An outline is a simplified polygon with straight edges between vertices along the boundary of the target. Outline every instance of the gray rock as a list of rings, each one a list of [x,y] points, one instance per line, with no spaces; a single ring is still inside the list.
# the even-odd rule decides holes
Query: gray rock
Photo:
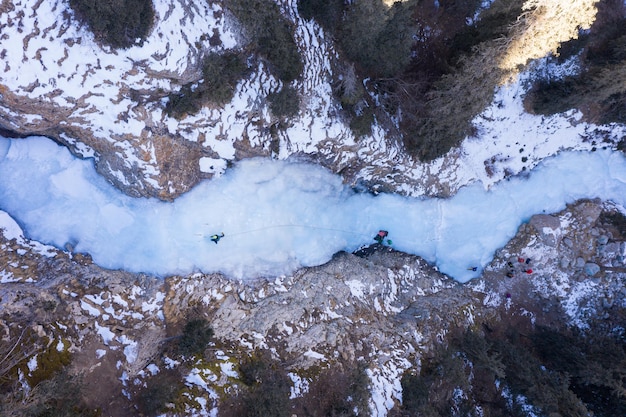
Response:
[[[582,257],[578,257],[576,260],[575,267],[580,268],[584,267],[585,263],[585,261]]]
[[[554,232],[561,226],[560,221],[557,217],[543,214],[539,214],[532,217],[529,223],[537,232],[544,243],[549,246],[556,246],[556,238]]]
[[[597,264],[593,263],[586,263],[584,266],[584,270],[585,274],[589,276],[593,276],[597,274],[600,270],[600,268]]]
[[[597,240],[598,244],[602,245],[606,245],[608,243],[609,239],[609,237],[605,235],[602,235],[597,238]]]
[[[611,243],[606,244],[605,251],[608,254],[610,254],[614,256],[619,256],[620,250],[619,243],[615,242],[611,242]]]
[[[538,232],[542,232],[543,229],[547,227],[553,230],[559,229],[560,225],[560,220],[556,217],[551,215],[543,214],[539,214],[534,216],[530,219],[529,224],[535,228]]]

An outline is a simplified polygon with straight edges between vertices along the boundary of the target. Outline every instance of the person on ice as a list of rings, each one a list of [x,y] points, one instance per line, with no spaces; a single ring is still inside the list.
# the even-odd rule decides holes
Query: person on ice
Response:
[[[384,230],[380,230],[374,238],[375,241],[380,244],[384,244],[384,239],[388,236],[388,232]]]
[[[223,232],[220,234],[215,234],[210,237],[210,240],[217,244],[219,240],[223,237],[224,237],[224,233]]]

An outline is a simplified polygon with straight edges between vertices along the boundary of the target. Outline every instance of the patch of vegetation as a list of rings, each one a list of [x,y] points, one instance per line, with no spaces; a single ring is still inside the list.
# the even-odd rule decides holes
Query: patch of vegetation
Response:
[[[355,63],[360,73],[375,79],[393,77],[401,73],[410,62],[412,45],[414,41],[412,36],[415,31],[415,23],[411,17],[412,11],[408,3],[396,3],[389,9],[379,0],[364,1],[354,2],[345,12],[344,19],[339,29],[340,33],[339,42],[342,49],[350,61]]]
[[[292,86],[285,86],[279,91],[268,95],[268,100],[270,103],[270,110],[275,117],[282,118],[287,118],[295,116],[298,113],[300,101],[297,91]]]
[[[597,331],[585,335],[575,331],[559,331],[545,327],[535,327],[528,322],[515,327],[502,323],[485,325],[486,332],[472,330],[451,337],[447,346],[443,346],[424,359],[419,373],[408,372],[402,377],[403,403],[391,416],[448,416],[453,408],[456,415],[474,416],[478,406],[484,415],[499,415],[524,416],[523,405],[531,405],[543,415],[584,416],[606,416],[623,415],[626,411],[626,352],[623,341]],[[505,400],[503,390],[508,391]]]
[[[27,379],[30,385],[34,386],[45,380],[51,379],[55,374],[61,371],[71,363],[71,354],[68,349],[69,345],[65,345],[60,352],[57,348],[57,343],[55,340],[53,343],[47,344],[49,346],[37,355],[37,368],[33,371]],[[25,366],[23,370],[25,375],[29,375],[28,371]]]
[[[391,92],[388,96],[387,106],[393,110],[398,109],[402,110],[401,130],[406,148],[422,160],[427,161],[437,158],[456,146],[466,137],[475,134],[471,121],[493,99],[493,91],[501,75],[496,67],[485,70],[485,62],[495,62],[498,58],[497,38],[509,34],[511,26],[520,14],[523,2],[519,0],[495,0],[490,8],[480,13],[480,19],[470,26],[463,22],[475,13],[478,6],[476,2],[446,2],[450,14],[427,10],[422,11],[423,18],[434,31],[420,34],[421,41],[414,46],[415,57],[400,79],[392,80],[387,87]]]
[[[346,368],[337,364],[321,371],[318,375],[314,376],[307,392],[302,397],[295,399],[293,413],[299,416],[314,417],[339,416],[343,417],[362,416],[369,414],[368,401],[370,397],[369,386],[369,380],[365,372],[365,367],[360,365]]]
[[[415,22],[412,17],[417,1],[397,2],[390,9],[380,0],[364,0],[347,4],[342,0],[303,0],[298,3],[299,13],[306,19],[314,19],[336,39],[342,51],[349,60],[356,65],[361,75],[374,78],[392,77],[403,71],[411,59],[411,49],[414,42],[412,37],[415,32]]]
[[[221,54],[211,53],[204,59],[202,67],[202,77],[201,81],[185,84],[178,92],[174,92],[169,95],[165,110],[168,115],[177,118],[181,118],[189,114],[196,114],[206,103],[214,103],[218,105],[223,105],[232,99],[237,83],[247,75],[248,69],[243,55],[235,52],[226,52]]]
[[[72,417],[76,416],[95,417],[99,415],[99,410],[87,407],[82,396],[82,377],[68,373],[68,366],[71,362],[71,355],[68,349],[69,344],[63,341],[63,349],[59,351],[57,341],[50,342],[47,337],[40,337],[34,329],[25,326],[19,331],[17,327],[7,328],[9,333],[0,336],[0,397],[0,415],[18,417]],[[27,364],[35,356],[37,361],[36,368],[31,372]],[[31,389],[25,390],[20,379],[20,374]]]
[[[69,4],[80,21],[87,24],[98,40],[114,48],[127,48],[134,45],[143,40],[148,36],[154,20],[154,11],[152,0],[70,0]]]
[[[101,415],[100,410],[88,407],[82,400],[82,377],[69,374],[65,369],[50,379],[43,381],[37,385],[28,393],[20,393],[16,395],[4,397],[0,410],[1,414],[17,417],[97,417]]]
[[[18,334],[9,334],[0,340],[0,388],[6,388],[11,389],[11,385],[18,380],[18,373],[21,372],[25,377],[26,382],[31,386],[35,386],[44,381],[51,379],[58,373],[64,370],[71,362],[71,354],[68,348],[70,342],[62,341],[63,349],[58,349],[58,341],[51,341],[46,337],[40,337],[31,327],[27,327]],[[32,372],[29,368],[28,361],[36,356],[36,367]]]
[[[365,107],[357,111],[350,121],[350,128],[356,137],[360,137],[365,136],[371,134],[372,123],[373,124],[375,120],[374,113],[370,107]]]
[[[596,331],[586,336],[576,330],[566,333],[561,333],[547,327],[539,327],[531,337],[538,356],[548,369],[565,376],[571,390],[596,416],[626,415],[626,347],[623,341]]]
[[[368,134],[371,128],[365,126],[368,121],[383,120],[385,116],[376,107],[381,104],[387,115],[400,115],[399,133],[403,138],[406,149],[424,161],[439,157],[458,144],[465,136],[473,134],[471,121],[491,99],[497,77],[494,71],[485,71],[484,62],[492,59],[475,59],[481,63],[473,63],[472,58],[479,55],[480,47],[509,33],[510,27],[521,13],[523,0],[497,0],[470,26],[467,19],[474,18],[482,2],[475,0],[426,2],[414,0],[396,3],[391,7],[385,6],[381,0],[364,0],[356,2],[344,2],[340,0],[302,0],[297,4],[303,18],[314,19],[332,35],[339,47],[342,57],[349,64],[335,64],[334,92],[350,117],[355,119],[351,125],[357,135]],[[375,118],[360,114],[357,110],[364,107],[362,99],[377,113]],[[362,87],[363,79],[368,79],[368,89],[377,95],[379,103],[373,103]]]
[[[165,369],[146,381],[146,387],[141,390],[136,396],[136,401],[139,411],[145,416],[155,416],[166,410],[169,403],[172,403],[179,397],[185,386],[181,380],[181,376],[177,371]]]
[[[249,358],[241,362],[239,366],[239,372],[243,386],[239,392],[225,399],[220,406],[218,415],[228,417],[237,417],[241,416],[254,417],[288,417],[292,415],[289,399],[291,382],[282,364],[272,359],[268,351],[257,351]]]
[[[29,358],[43,350],[45,345],[31,328],[26,327],[19,331],[16,329],[9,328],[7,334],[0,334],[0,390],[11,389],[12,384],[17,381],[18,375],[18,369],[24,368]]]
[[[614,123],[626,123],[626,91],[623,87],[626,81],[626,7],[623,2],[615,0],[602,0],[597,4],[598,10],[596,19],[588,33],[582,33],[579,39],[563,43],[559,49],[559,60],[579,53],[582,71],[577,75],[555,80],[547,79],[538,79],[525,98],[525,105],[528,110],[540,114],[553,114],[563,112],[573,108],[580,109],[589,121],[603,124]]]
[[[295,27],[281,13],[279,6],[271,0],[228,0],[224,5],[236,18],[240,23],[250,44],[251,49],[259,53],[266,61],[272,74],[287,84],[299,77],[303,68],[302,58],[293,37]]]
[[[178,350],[181,355],[186,356],[190,356],[202,353],[206,348],[212,337],[214,332],[207,321],[203,319],[193,319],[186,323],[183,333],[178,342]]]

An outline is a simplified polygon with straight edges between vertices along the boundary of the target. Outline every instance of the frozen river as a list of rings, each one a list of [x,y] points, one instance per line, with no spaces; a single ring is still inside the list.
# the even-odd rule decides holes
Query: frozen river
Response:
[[[556,212],[577,199],[598,197],[626,205],[626,160],[621,153],[606,151],[588,153],[570,152],[546,160],[527,176],[502,182],[487,192],[480,184],[464,188],[451,199],[421,199],[357,193],[341,183],[341,178],[319,167],[303,163],[257,159],[241,162],[219,179],[204,182],[172,203],[128,197],[114,188],[95,172],[93,161],[76,159],[64,148],[45,138],[15,140],[0,138],[0,207],[19,223],[27,237],[62,248],[69,242],[77,251],[91,254],[95,262],[104,267],[163,275],[196,272],[220,272],[236,278],[272,277],[291,272],[300,267],[324,264],[339,250],[353,251],[370,242],[379,229],[387,229],[394,248],[423,257],[459,281],[466,281],[480,273],[480,268],[490,261],[496,249],[502,247],[533,214]],[[224,236],[218,244],[211,242],[209,236],[223,231]],[[468,266],[480,266],[477,272],[467,270]]]

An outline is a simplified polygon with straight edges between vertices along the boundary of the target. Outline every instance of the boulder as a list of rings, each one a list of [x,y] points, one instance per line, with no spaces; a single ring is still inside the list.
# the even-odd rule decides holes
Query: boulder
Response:
[[[584,266],[584,271],[586,275],[591,276],[595,276],[600,270],[600,268],[597,264],[593,263],[586,263]]]
[[[530,219],[529,223],[538,233],[540,237],[545,244],[549,246],[556,246],[557,241],[555,232],[559,229],[561,225],[560,221],[557,217],[550,215],[543,214],[539,214],[534,216]]]

